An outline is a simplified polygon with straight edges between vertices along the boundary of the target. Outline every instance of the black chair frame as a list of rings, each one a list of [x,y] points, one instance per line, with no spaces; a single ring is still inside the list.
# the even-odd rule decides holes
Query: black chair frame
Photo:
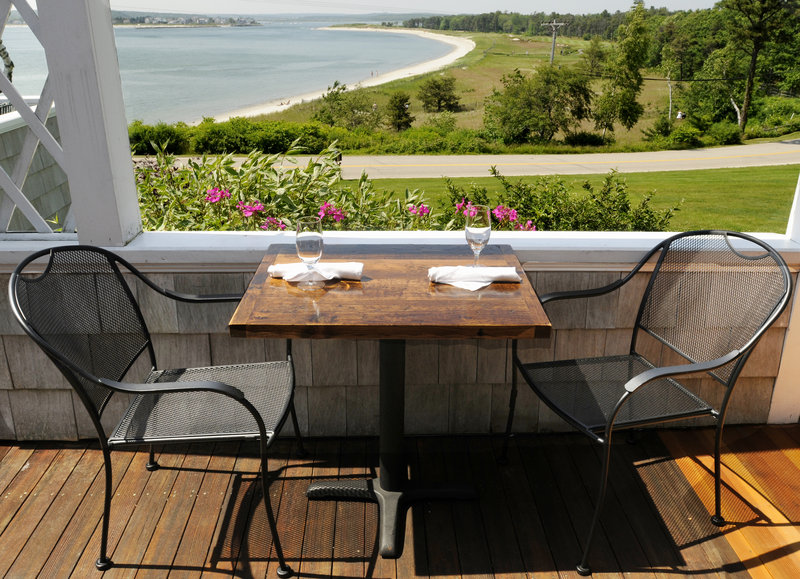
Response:
[[[716,424],[714,453],[715,511],[710,521],[717,526],[725,526],[721,510],[720,452],[724,425],[734,387],[741,370],[759,339],[783,312],[790,298],[792,287],[790,271],[781,256],[767,244],[749,235],[731,231],[705,230],[681,233],[664,240],[647,253],[633,269],[619,280],[602,287],[584,290],[551,292],[540,297],[542,304],[560,300],[601,296],[618,289],[631,280],[649,262],[657,256],[653,271],[644,293],[637,315],[630,344],[630,354],[626,356],[525,364],[519,357],[517,340],[512,341],[513,376],[506,431],[501,461],[505,461],[512,430],[518,387],[518,374],[522,376],[534,392],[549,408],[573,427],[603,447],[600,477],[594,513],[577,570],[582,575],[592,574],[587,560],[600,517],[608,486],[612,436],[615,431],[704,416],[712,417]],[[753,332],[734,347],[709,359],[696,359],[656,332],[650,331],[642,319],[666,259],[673,246],[699,239],[725,240],[721,246],[740,259],[741,264],[766,262],[773,273],[775,299],[764,306],[766,313]],[[610,363],[642,364],[639,373],[631,371],[618,383],[617,399],[609,394],[609,405],[603,412],[605,421],[590,424],[570,408],[568,399],[557,400],[538,383],[534,376],[537,372],[562,370],[573,364],[590,363],[594,360]],[[639,419],[627,412],[632,402],[650,389],[659,388],[666,384],[686,400],[685,408],[660,416],[643,416]],[[677,377],[705,372],[724,386],[724,395],[717,409],[686,389],[677,381]],[[649,362],[636,352],[639,331],[645,332],[689,362],[661,367]],[[733,245],[738,240],[759,249],[757,255],[740,253]]]
[[[267,463],[267,453],[289,414],[293,423],[299,455],[305,454],[294,404],[294,373],[290,340],[286,340],[287,358],[285,362],[247,364],[199,369],[158,370],[153,344],[141,310],[129,284],[123,276],[123,269],[132,274],[149,288],[170,299],[190,303],[238,302],[242,295],[190,295],[160,287],[123,258],[102,248],[83,245],[57,246],[34,253],[21,262],[9,279],[10,308],[25,331],[56,365],[73,388],[86,409],[97,433],[105,464],[105,486],[100,555],[96,562],[97,569],[102,571],[114,566],[107,553],[113,477],[110,453],[112,448],[150,444],[147,470],[158,470],[153,445],[208,441],[258,441],[261,464],[260,473],[266,512],[279,565],[277,572],[282,578],[294,573],[285,560],[268,491],[270,479]],[[60,312],[64,319],[52,323],[59,330],[47,327],[51,322],[27,294],[34,285],[53,276],[103,277],[104,282],[94,281],[90,284],[96,288],[96,305],[87,297],[87,308],[98,307],[99,325],[113,325],[104,319],[101,285],[112,286],[134,326],[137,340],[129,361],[113,369],[114,375],[99,376],[71,359],[80,355],[53,344],[47,332],[70,331],[69,310]],[[122,429],[126,419],[131,420],[150,401],[164,400],[165,395],[177,396],[194,395],[209,393],[222,403],[226,398],[238,404],[248,428],[229,432],[200,433],[193,432],[183,436],[149,434],[145,431],[131,433]],[[212,374],[218,368],[228,369],[232,373],[255,367],[266,374],[270,363],[282,368],[278,407],[268,427],[260,411],[241,389],[221,381],[212,379],[191,379],[190,371],[201,370]],[[100,420],[113,394],[118,392],[133,394],[134,402],[110,438]],[[146,383],[123,382],[125,375],[146,350],[152,370]],[[72,351],[70,344],[79,342],[77,337],[60,344]],[[44,271],[34,262],[48,258]],[[180,382],[186,372],[190,378]]]

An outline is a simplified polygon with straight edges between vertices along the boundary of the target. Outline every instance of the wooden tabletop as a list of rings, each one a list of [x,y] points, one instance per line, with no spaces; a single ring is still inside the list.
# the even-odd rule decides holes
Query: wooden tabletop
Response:
[[[550,322],[510,246],[489,245],[480,256],[481,266],[515,266],[523,279],[518,283],[496,283],[474,292],[442,284],[432,284],[427,277],[428,268],[434,266],[471,264],[473,255],[465,243],[461,245],[326,245],[321,262],[358,261],[364,263],[362,280],[329,282],[320,290],[304,290],[282,279],[271,278],[266,270],[272,263],[292,263],[298,261],[293,244],[272,246],[265,256],[229,324],[231,336],[239,337],[286,338],[395,339],[531,338],[549,336]]]

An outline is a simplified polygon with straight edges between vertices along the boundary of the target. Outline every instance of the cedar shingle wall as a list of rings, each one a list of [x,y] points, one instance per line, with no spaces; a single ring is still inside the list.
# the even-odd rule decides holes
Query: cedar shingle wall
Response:
[[[510,343],[504,340],[410,341],[406,349],[406,431],[410,434],[447,434],[498,432],[504,431],[510,384]],[[296,402],[301,430],[311,436],[374,435],[378,430],[378,343],[374,341],[294,340],[293,351],[297,376]],[[11,316],[5,290],[0,295],[0,439],[32,440],[89,438],[95,434],[79,402],[52,364],[19,329]],[[159,364],[164,368],[273,359],[284,355],[284,341],[230,338],[226,326],[235,304],[193,305],[173,302],[137,284],[136,290],[152,332]],[[592,299],[556,302],[546,307],[554,328],[549,339],[520,341],[520,354],[525,362],[627,352],[637,306],[649,274],[642,273],[616,293]],[[767,417],[788,318],[788,311],[760,342],[743,371],[729,413],[729,423],[764,423]],[[158,274],[150,276],[159,284],[187,293],[218,293],[243,291],[251,275],[242,273]],[[540,271],[528,274],[539,294],[565,289],[597,287],[617,279],[620,274],[603,272]],[[519,395],[514,428],[521,431],[570,430],[544,407],[525,386]],[[700,377],[688,381],[700,393],[718,401],[721,391],[712,379]],[[111,425],[123,410],[126,400],[120,399],[111,403],[105,419]],[[147,364],[139,363],[132,370],[132,378],[145,372]],[[661,353],[655,345],[652,354],[657,360]],[[9,276],[5,274],[0,280],[5,288]]]

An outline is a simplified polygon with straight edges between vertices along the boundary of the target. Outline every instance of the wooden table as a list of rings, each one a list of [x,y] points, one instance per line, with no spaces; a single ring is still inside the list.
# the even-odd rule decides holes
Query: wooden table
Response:
[[[465,243],[457,246],[385,245],[333,245],[325,247],[323,261],[360,261],[364,264],[362,281],[329,282],[324,289],[307,291],[280,279],[270,278],[266,269],[273,263],[297,262],[294,245],[273,245],[265,256],[230,322],[230,334],[237,337],[276,338],[357,339],[380,340],[379,414],[380,418],[380,468],[378,481],[334,481],[311,485],[307,494],[312,499],[361,499],[378,501],[380,515],[380,552],[383,557],[400,557],[406,509],[410,501],[463,497],[470,494],[453,489],[424,488],[409,481],[403,448],[405,371],[405,341],[417,339],[532,338],[549,336],[550,323],[530,283],[522,272],[519,261],[508,246],[489,245],[480,256],[481,265],[514,266],[522,276],[522,283],[496,283],[474,292],[428,282],[427,271],[430,266],[471,264],[472,255]]]

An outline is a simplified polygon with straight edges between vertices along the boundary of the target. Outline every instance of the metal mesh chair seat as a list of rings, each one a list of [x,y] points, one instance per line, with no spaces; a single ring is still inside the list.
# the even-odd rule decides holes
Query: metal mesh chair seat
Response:
[[[160,442],[172,439],[209,438],[255,438],[259,436],[258,425],[249,413],[243,412],[241,404],[232,398],[213,392],[193,392],[137,395],[119,424],[109,438],[109,444]],[[293,375],[291,365],[288,361],[155,371],[148,378],[147,383],[182,382],[200,380],[219,381],[238,388],[255,407],[263,419],[269,437],[273,436],[286,412],[291,401],[293,386]]]
[[[578,427],[596,433],[602,433],[617,404],[625,391],[624,387],[628,380],[655,366],[642,357],[636,354],[619,356],[569,360],[547,363],[523,364],[518,367],[534,390],[553,410]],[[703,415],[713,413],[713,408],[674,379],[662,378],[649,383],[643,391],[630,398],[617,416],[615,423],[616,428],[658,422],[664,415],[673,418]]]

